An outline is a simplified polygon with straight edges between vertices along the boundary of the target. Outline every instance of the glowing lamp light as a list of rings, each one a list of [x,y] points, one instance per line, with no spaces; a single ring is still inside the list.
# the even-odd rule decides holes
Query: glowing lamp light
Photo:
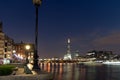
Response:
[[[33,0],[33,4],[36,6],[40,6],[40,5],[42,2],[42,0]]]
[[[16,53],[15,49],[14,51],[13,49],[13,53]]]
[[[26,45],[25,47],[28,51],[30,49],[30,45]]]

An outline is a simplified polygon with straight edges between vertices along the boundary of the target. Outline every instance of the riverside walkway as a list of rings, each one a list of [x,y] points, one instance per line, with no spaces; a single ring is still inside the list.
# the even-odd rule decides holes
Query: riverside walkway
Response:
[[[50,73],[43,71],[39,71],[39,73],[38,73],[34,71],[32,71],[32,66],[33,68],[32,64],[29,64],[27,65],[30,70],[31,70],[32,74],[28,74],[24,73],[24,68],[22,67],[18,67],[18,69],[15,74],[15,75],[4,76],[0,76],[0,80],[53,80],[53,75]]]

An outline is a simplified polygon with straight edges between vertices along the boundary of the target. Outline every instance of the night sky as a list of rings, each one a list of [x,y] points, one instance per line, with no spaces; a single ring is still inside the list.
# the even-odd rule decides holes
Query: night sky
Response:
[[[39,8],[39,37],[38,41],[39,45],[39,51],[38,51],[41,58],[52,57],[63,57],[64,55],[67,51],[67,39],[70,38],[71,40],[71,50],[73,54],[76,50],[79,50],[81,56],[92,50],[103,50],[112,51],[116,54],[120,54],[120,0],[43,0],[42,4]],[[0,19],[3,23],[3,30],[5,34],[14,39],[14,41],[18,43],[22,41],[28,43],[34,42],[35,21],[35,8],[33,4],[32,5],[32,0],[0,0]]]

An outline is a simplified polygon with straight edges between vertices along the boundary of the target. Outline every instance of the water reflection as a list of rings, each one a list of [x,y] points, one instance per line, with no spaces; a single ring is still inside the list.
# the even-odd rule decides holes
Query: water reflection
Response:
[[[54,75],[54,80],[120,80],[120,65],[115,65],[117,66],[113,65],[101,65],[97,66],[93,65],[95,66],[90,66],[81,64],[71,63],[41,63],[40,65],[41,69],[46,71],[49,72],[53,73]]]

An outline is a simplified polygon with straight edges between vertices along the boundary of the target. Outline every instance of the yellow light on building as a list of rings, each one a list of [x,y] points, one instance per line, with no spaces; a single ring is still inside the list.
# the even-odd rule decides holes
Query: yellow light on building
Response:
[[[30,45],[26,45],[25,47],[28,51],[30,49]]]

